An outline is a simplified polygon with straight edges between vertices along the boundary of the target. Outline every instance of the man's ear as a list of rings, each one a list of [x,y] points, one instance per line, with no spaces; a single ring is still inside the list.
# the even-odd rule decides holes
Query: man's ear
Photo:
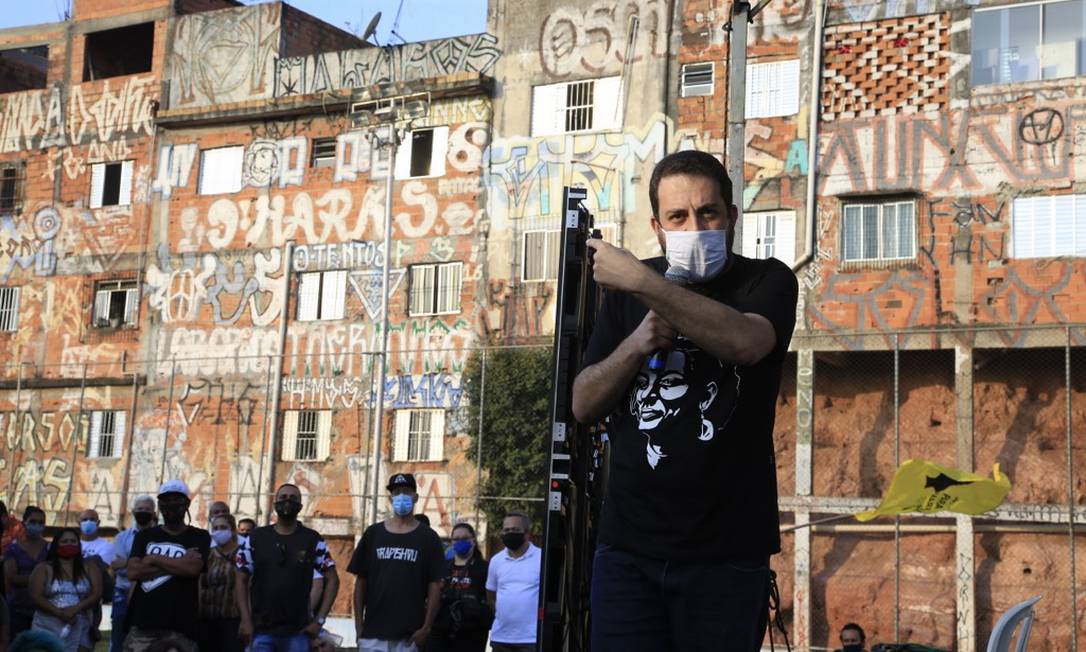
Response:
[[[662,228],[658,219],[656,216],[653,216],[650,221],[650,224],[653,230],[654,234],[660,235],[659,234]]]

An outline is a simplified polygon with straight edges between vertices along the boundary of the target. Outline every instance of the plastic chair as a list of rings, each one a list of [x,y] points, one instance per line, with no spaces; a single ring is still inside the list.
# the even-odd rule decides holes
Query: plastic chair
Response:
[[[1010,652],[1015,631],[1021,622],[1021,626],[1014,652],[1025,652],[1026,650],[1034,616],[1033,605],[1043,597],[1039,595],[1016,605],[1007,610],[997,622],[988,641],[987,652]]]

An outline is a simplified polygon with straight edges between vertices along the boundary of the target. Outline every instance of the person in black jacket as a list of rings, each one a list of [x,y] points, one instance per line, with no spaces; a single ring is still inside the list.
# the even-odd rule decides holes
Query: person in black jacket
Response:
[[[485,586],[488,572],[488,564],[477,547],[474,528],[468,523],[459,523],[452,529],[451,538],[454,555],[452,559],[447,560],[442,585],[441,604],[427,652],[483,652],[486,648],[488,633],[492,619],[492,606],[488,604]]]

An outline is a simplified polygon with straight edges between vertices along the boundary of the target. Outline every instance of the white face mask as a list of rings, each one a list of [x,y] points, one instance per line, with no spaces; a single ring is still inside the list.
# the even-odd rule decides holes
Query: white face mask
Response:
[[[725,230],[706,230],[702,231],[664,231],[666,240],[666,258],[669,265],[666,275],[669,280],[688,283],[703,283],[715,277],[723,270],[728,258],[727,238]]]

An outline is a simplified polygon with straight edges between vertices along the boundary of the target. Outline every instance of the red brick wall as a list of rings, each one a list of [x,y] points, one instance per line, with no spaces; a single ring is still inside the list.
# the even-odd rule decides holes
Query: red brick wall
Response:
[[[324,22],[287,4],[283,4],[282,22],[283,46],[282,57],[304,56],[316,53],[365,47],[361,39],[337,27]]]

